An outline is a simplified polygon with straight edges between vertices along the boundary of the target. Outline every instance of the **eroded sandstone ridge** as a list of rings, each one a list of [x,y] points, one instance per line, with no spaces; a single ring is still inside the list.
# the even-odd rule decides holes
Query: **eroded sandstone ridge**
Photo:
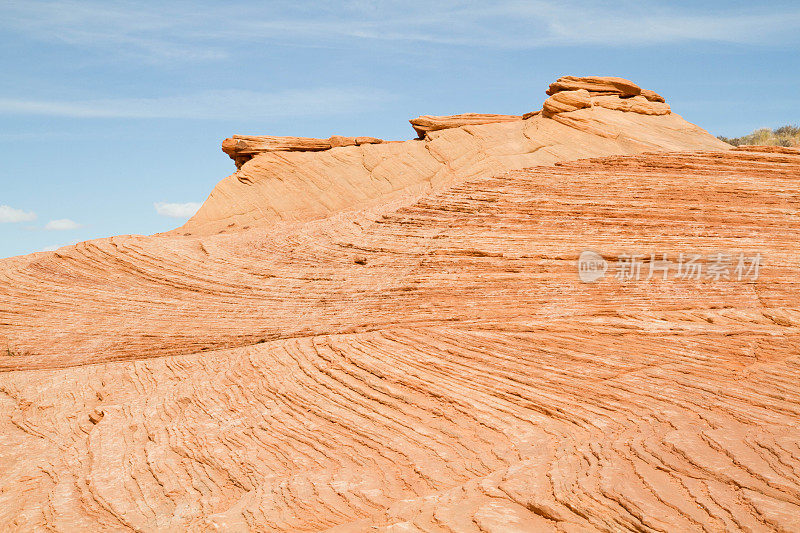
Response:
[[[409,121],[420,138],[424,139],[427,133],[446,129],[457,128],[464,126],[487,124],[506,122],[511,122],[522,120],[522,117],[514,115],[480,114],[476,112],[449,116],[432,116],[426,115],[418,117]]]
[[[232,158],[238,168],[258,154],[272,152],[310,152],[328,150],[336,147],[357,146],[364,144],[381,144],[383,140],[371,137],[356,137],[332,136],[327,139],[301,137],[257,136],[236,135],[231,138],[225,139],[222,144],[222,150]]]
[[[198,213],[178,232],[198,235],[211,234],[282,221],[303,221],[323,218],[339,212],[370,207],[394,198],[429,193],[465,179],[579,158],[667,150],[707,149],[722,150],[731,147],[673,113],[660,96],[622,78],[596,77],[563,77],[551,85],[542,110],[518,116],[469,113],[451,116],[421,116],[410,121],[420,139],[388,143],[372,138],[351,138],[346,145],[329,139],[259,136],[236,136],[223,142],[223,150],[235,160],[239,170],[219,183]]]
[[[385,532],[796,531],[800,528],[800,314],[798,302],[800,152],[756,147],[722,150],[692,127],[665,128],[664,116],[589,107],[561,113],[601,116],[606,129],[614,118],[624,139],[664,142],[658,153],[605,155],[516,170],[484,168],[438,189],[394,195],[360,210],[344,209],[322,218],[291,220],[263,212],[268,222],[219,234],[121,236],[0,261],[0,455],[0,529],[75,531],[381,531]],[[724,250],[765,257],[759,277],[745,280],[666,279],[579,281],[575,259],[587,248],[612,259],[625,252],[710,255]],[[502,127],[518,143],[516,126],[530,119],[430,131],[412,146],[463,142],[464,153]],[[242,169],[277,156],[319,158],[408,144],[393,143],[324,149],[258,153]],[[590,134],[539,116],[535,131],[568,132],[573,140],[593,139]],[[699,146],[691,152],[662,151],[694,137]],[[554,153],[569,158],[565,138]]]

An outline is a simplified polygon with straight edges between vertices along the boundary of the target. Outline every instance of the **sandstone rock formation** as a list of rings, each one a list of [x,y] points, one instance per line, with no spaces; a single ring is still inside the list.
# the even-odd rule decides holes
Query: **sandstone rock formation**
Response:
[[[565,76],[560,78],[555,82],[551,84],[546,92],[549,95],[554,95],[562,91],[567,91],[584,90],[595,93],[608,94],[614,94],[622,96],[632,96],[639,95],[642,91],[640,87],[631,81],[626,79],[615,77],[609,77],[589,76],[583,77]]]
[[[800,153],[749,147],[726,151],[709,135],[672,114],[652,115],[594,106],[543,117],[430,131],[425,140],[302,151],[260,151],[241,167],[251,180],[228,202],[249,202],[262,218],[228,218],[234,227],[220,235],[215,224],[195,225],[190,235],[120,236],[0,261],[0,518],[0,530],[113,531],[355,531],[496,532],[519,531],[795,531],[800,529],[800,315],[797,298]],[[703,260],[721,251],[764,256],[760,276],[744,279],[678,278],[579,282],[576,261],[582,250],[596,250],[610,260],[624,253],[702,254]],[[328,211],[286,216],[302,199],[276,210],[278,194],[308,195],[326,177]],[[385,176],[373,202],[341,201],[374,176]],[[440,172],[448,166],[448,179],[417,190],[400,176]],[[281,192],[258,188],[272,172],[293,183]],[[541,165],[521,169],[534,142]],[[206,202],[225,212],[221,195]],[[424,153],[439,158],[423,169]]]
[[[248,227],[268,226],[278,221],[304,221],[324,218],[343,211],[364,209],[395,199],[436,191],[465,179],[582,157],[639,153],[648,151],[702,149],[723,150],[731,147],[671,112],[668,105],[645,93],[631,82],[619,78],[567,77],[551,85],[552,96],[545,101],[543,110],[519,116],[508,115],[466,114],[445,117],[423,116],[410,121],[422,139],[376,144],[377,139],[341,143],[331,139],[318,139],[234,136],[223,143],[223,148],[237,163],[238,171],[218,184],[197,214],[175,233],[198,235],[235,231]],[[624,97],[633,91],[644,96]],[[589,87],[573,90],[559,87]]]
[[[800,148],[777,146],[763,146],[743,145],[735,147],[731,150],[740,151],[760,152],[771,153],[796,154],[800,154]]]
[[[369,137],[355,137],[333,136],[328,139],[322,139],[302,137],[256,136],[235,135],[232,137],[224,140],[222,144],[222,150],[232,158],[238,168],[258,154],[272,152],[296,151],[303,152],[328,150],[335,147],[354,146],[365,144],[378,144],[384,142],[380,139]]]
[[[665,115],[671,113],[670,106],[666,103],[650,100],[641,95],[623,99],[613,96],[603,96],[602,95],[590,99],[591,105],[595,105],[609,109],[651,115]]]
[[[560,113],[567,113],[585,108],[597,106],[620,111],[651,115],[665,115],[671,112],[663,97],[650,90],[643,90],[628,80],[609,77],[563,77],[549,87],[547,93],[552,95],[545,101],[542,112],[543,116],[551,118]]]
[[[665,99],[660,95],[654,91],[646,89],[642,89],[640,95],[644,97],[648,100],[654,102],[660,102],[664,103]]]
[[[477,113],[468,113],[459,115],[445,116],[434,116],[424,115],[416,118],[409,121],[420,138],[425,138],[426,133],[445,129],[456,128],[464,126],[516,121],[521,120],[521,117],[513,115],[481,114]]]
[[[551,118],[558,113],[566,113],[589,107],[591,107],[591,94],[586,89],[578,89],[576,90],[559,91],[544,102],[542,111],[542,115],[547,118]]]

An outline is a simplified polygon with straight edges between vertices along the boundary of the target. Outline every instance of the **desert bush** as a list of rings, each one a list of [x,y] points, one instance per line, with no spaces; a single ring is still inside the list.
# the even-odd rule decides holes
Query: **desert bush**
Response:
[[[735,138],[731,138],[720,136],[718,138],[723,141],[735,146],[748,145],[761,145],[784,146],[789,147],[800,146],[800,126],[785,125],[775,129],[761,128],[754,131],[751,134]]]

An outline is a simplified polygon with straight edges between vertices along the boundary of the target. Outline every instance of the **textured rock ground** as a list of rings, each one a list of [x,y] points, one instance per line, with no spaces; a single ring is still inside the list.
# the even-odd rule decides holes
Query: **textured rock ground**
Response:
[[[121,236],[0,262],[0,346],[10,347],[0,358],[0,526],[3,530],[444,531],[797,531],[800,527],[800,311],[797,304],[800,152],[743,149],[607,156],[465,178],[437,191],[400,195],[363,209],[305,221],[282,220],[222,234]],[[712,253],[723,251],[763,254],[764,264],[757,280],[669,279],[580,283],[575,260],[585,248],[613,257],[623,252]]]

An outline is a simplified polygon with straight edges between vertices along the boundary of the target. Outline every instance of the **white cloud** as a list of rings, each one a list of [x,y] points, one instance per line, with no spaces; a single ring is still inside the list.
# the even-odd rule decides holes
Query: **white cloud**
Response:
[[[585,0],[502,0],[490,3],[444,0],[432,3],[427,0],[371,3],[355,0],[338,2],[330,6],[302,0],[282,5],[203,2],[189,4],[177,2],[148,6],[130,2],[91,2],[26,0],[6,2],[0,26],[31,38],[97,50],[102,53],[129,56],[145,61],[246,60],[251,47],[287,44],[305,47],[336,47],[352,45],[354,41],[394,41],[524,49],[553,46],[589,45],[608,46],[661,44],[700,41],[764,44],[796,43],[800,34],[800,8],[790,3],[772,7],[726,5],[724,9],[699,3],[689,6],[654,0],[635,2],[598,3]],[[238,12],[247,16],[230,16]]]
[[[339,114],[353,112],[375,106],[391,97],[381,91],[343,88],[321,88],[317,89],[288,91],[268,93],[240,90],[210,91],[186,95],[148,98],[123,98],[68,101],[62,100],[31,100],[0,97],[0,114],[28,114],[85,118],[169,118],[192,119],[249,119],[255,116],[273,117],[278,116],[313,116]]]
[[[195,214],[198,211],[202,204],[193,202],[185,203],[174,203],[158,202],[153,204],[159,215],[174,218],[189,218]]]
[[[149,6],[133,2],[6,0],[0,20],[0,33],[10,32],[22,38],[90,50],[93,57],[113,61],[175,62],[224,60],[243,65],[258,65],[259,53],[280,53],[288,47],[338,49],[390,45],[389,51],[397,52],[396,42],[402,45],[403,54],[426,53],[426,46],[446,45],[466,47],[522,50],[555,47],[588,46],[601,48],[647,46],[709,42],[778,46],[800,44],[800,6],[789,3],[767,9],[760,6],[727,6],[723,11],[698,3],[682,6],[662,1],[599,3],[582,0],[503,0],[486,4],[452,0],[367,3],[362,0],[347,0],[328,6],[301,0],[284,4],[245,5],[238,2],[175,2]],[[224,90],[140,97],[95,98],[75,100],[17,95],[0,95],[0,114],[17,114],[96,118],[250,119],[255,116],[276,117],[344,114],[376,107],[393,96],[366,88],[340,86],[271,92],[240,90]],[[245,11],[247,16],[230,16]]]
[[[28,212],[5,205],[0,205],[0,223],[16,223],[36,220],[37,216],[35,212]]]
[[[45,230],[56,231],[65,231],[78,229],[82,226],[76,222],[69,219],[59,219],[55,220],[52,220],[45,225]]]
[[[70,242],[63,244],[59,245],[47,246],[37,251],[41,252],[46,252],[55,251],[66,246],[70,246],[76,244],[81,241],[70,241]]]

